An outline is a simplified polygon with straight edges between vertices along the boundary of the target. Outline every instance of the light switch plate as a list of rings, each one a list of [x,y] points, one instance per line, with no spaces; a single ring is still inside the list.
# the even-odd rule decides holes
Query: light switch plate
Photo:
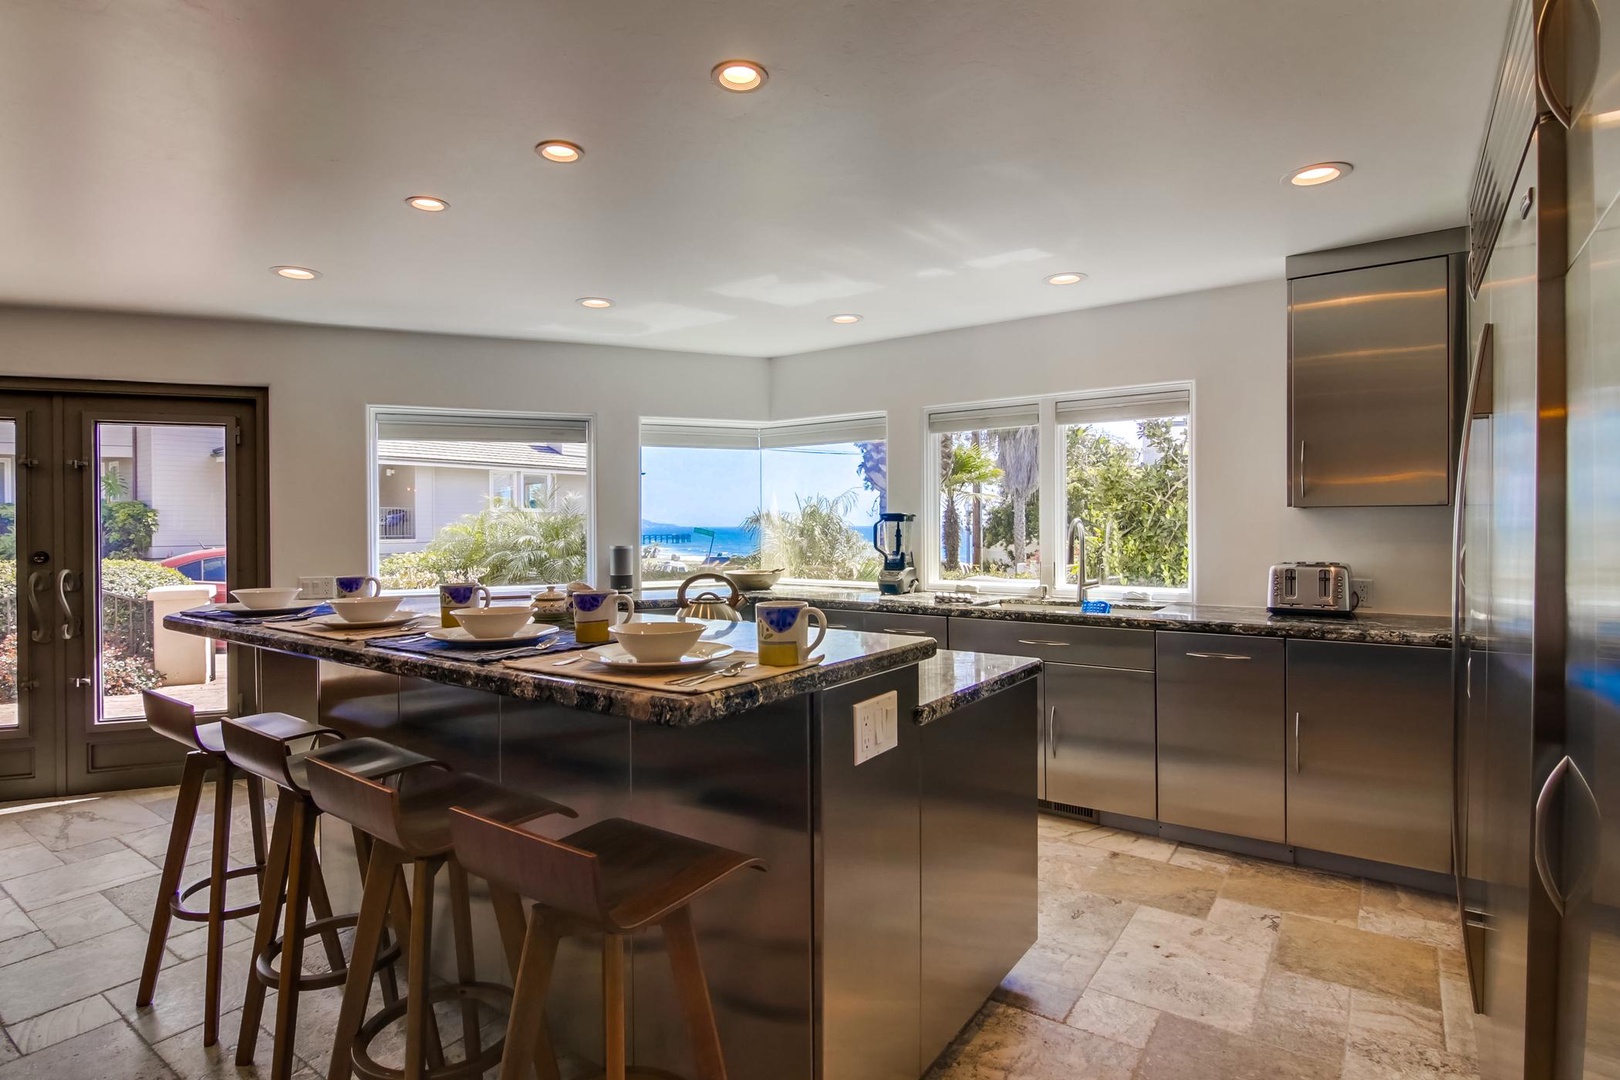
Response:
[[[307,600],[320,599],[332,599],[336,595],[335,577],[299,577],[299,583],[302,598]]]
[[[854,707],[854,764],[859,765],[875,756],[898,746],[898,693],[890,692],[856,703]]]

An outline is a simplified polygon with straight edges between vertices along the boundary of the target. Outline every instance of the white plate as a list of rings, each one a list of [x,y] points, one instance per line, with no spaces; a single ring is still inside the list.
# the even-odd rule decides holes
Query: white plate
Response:
[[[737,651],[733,646],[711,641],[698,641],[687,655],[676,661],[651,663],[638,661],[627,652],[622,645],[610,645],[586,653],[586,658],[611,669],[652,673],[671,672],[700,669]]]
[[[381,620],[350,620],[336,614],[315,617],[312,621],[336,629],[359,629],[382,628],[407,624],[425,616],[421,613],[407,612],[396,612]]]
[[[522,627],[510,637],[488,638],[475,638],[463,627],[430,629],[425,634],[430,638],[459,646],[471,648],[496,647],[534,641],[560,632],[560,628],[554,625],[536,624],[531,623]]]
[[[240,615],[256,617],[271,617],[308,611],[320,606],[321,601],[313,601],[287,607],[253,608],[239,602],[233,602],[213,605],[213,609]]]

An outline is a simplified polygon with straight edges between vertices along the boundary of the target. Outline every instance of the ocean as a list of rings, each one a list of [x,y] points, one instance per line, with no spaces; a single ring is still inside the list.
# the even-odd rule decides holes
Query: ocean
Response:
[[[662,555],[703,556],[711,551],[711,538],[693,532],[695,527],[643,521],[642,526],[644,548],[655,544]],[[758,539],[741,527],[703,526],[714,532],[712,551],[717,555],[739,556],[753,553],[758,550]],[[649,537],[666,536],[671,534],[689,534],[689,540],[679,543],[661,539],[654,540]]]

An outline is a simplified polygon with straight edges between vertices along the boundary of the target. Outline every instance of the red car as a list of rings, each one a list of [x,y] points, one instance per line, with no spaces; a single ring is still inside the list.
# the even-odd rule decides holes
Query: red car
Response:
[[[173,568],[194,582],[211,585],[214,591],[214,603],[224,603],[227,596],[226,582],[227,550],[221,547],[193,551],[162,560],[160,565]]]

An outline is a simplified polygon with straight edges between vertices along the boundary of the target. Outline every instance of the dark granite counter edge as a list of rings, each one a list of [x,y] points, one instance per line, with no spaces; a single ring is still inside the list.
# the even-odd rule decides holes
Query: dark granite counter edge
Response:
[[[1092,615],[1058,609],[1011,609],[939,605],[927,600],[895,597],[879,599],[869,596],[830,596],[814,591],[785,587],[766,592],[746,593],[750,602],[765,599],[801,599],[824,609],[885,612],[987,620],[1225,634],[1360,643],[1449,648],[1453,642],[1449,622],[1442,617],[1371,613],[1348,618],[1313,616],[1271,616],[1263,609],[1221,608],[1219,615],[1198,613],[1198,606],[1167,605],[1168,614]],[[675,600],[665,597],[638,598],[638,610],[675,610]]]
[[[1014,685],[1037,678],[1041,674],[1043,663],[1037,659],[1021,657],[996,657],[993,659],[1007,661],[1006,665],[987,675],[976,676],[972,681],[956,682],[946,691],[932,690],[936,696],[920,702],[914,711],[914,722],[919,726],[924,726],[967,705],[983,700]],[[941,653],[923,662],[925,668],[947,654]],[[927,686],[927,670],[923,674],[923,686]]]
[[[939,649],[932,638],[895,638],[897,644],[878,653],[834,661],[783,676],[708,693],[676,694],[573,678],[525,672],[496,663],[483,665],[395,652],[358,643],[311,637],[260,625],[230,625],[217,620],[187,618],[181,613],[165,617],[164,626],[170,630],[340,663],[395,675],[417,678],[514,697],[675,726],[689,726],[745,712],[756,707],[928,659]]]

